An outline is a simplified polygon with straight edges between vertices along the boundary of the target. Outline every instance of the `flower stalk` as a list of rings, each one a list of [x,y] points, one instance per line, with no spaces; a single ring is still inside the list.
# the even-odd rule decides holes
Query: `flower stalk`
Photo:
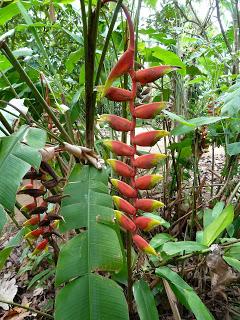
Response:
[[[127,161],[122,161],[114,159],[108,159],[107,162],[112,168],[116,174],[122,177],[121,180],[115,179],[111,179],[112,184],[123,198],[119,196],[114,195],[113,200],[115,207],[119,210],[115,210],[115,217],[121,228],[127,232],[126,242],[128,271],[128,292],[127,296],[129,308],[129,312],[132,313],[132,267],[131,258],[132,242],[141,251],[147,254],[157,255],[155,249],[140,235],[141,231],[149,231],[153,228],[161,224],[159,219],[153,215],[144,216],[144,212],[148,213],[153,212],[165,205],[163,203],[154,199],[140,199],[139,190],[149,190],[153,188],[162,180],[162,176],[158,175],[149,175],[139,176],[139,169],[149,169],[157,166],[161,160],[166,158],[166,154],[148,154],[137,157],[137,146],[153,146],[162,138],[167,136],[169,132],[165,130],[154,130],[142,133],[136,135],[135,131],[137,118],[144,119],[152,119],[162,111],[169,104],[165,102],[150,103],[136,107],[135,100],[137,93],[137,86],[147,84],[156,80],[168,73],[179,68],[175,66],[161,66],[135,71],[134,68],[135,46],[135,38],[133,24],[129,12],[123,4],[122,7],[128,23],[129,39],[128,46],[125,51],[111,71],[106,81],[105,85],[99,88],[100,94],[111,101],[128,103],[131,117],[131,121],[114,115],[104,115],[100,117],[100,121],[107,122],[111,128],[115,130],[129,133],[130,137],[130,145],[119,141],[111,140],[107,140],[102,143],[117,156],[125,157]],[[111,86],[118,77],[129,75],[131,79],[131,90]],[[103,4],[111,1],[116,2],[113,0],[103,0]]]

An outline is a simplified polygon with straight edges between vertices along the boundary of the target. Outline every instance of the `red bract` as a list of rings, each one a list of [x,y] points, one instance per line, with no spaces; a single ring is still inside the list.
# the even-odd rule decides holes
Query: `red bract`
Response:
[[[28,226],[33,225],[31,226],[38,224],[40,222],[40,218],[39,216],[35,216],[33,217],[30,219],[29,219],[23,223],[24,226]]]
[[[135,136],[132,140],[133,143],[140,146],[152,146],[156,144],[161,138],[166,136],[169,134],[168,131],[164,130],[152,130],[154,131],[144,132],[139,134]]]
[[[133,148],[134,147],[128,146],[128,145],[124,143],[119,141],[109,140],[104,140],[103,143],[108,149],[117,155],[122,156],[130,156],[134,155],[135,151]]]
[[[155,117],[156,115],[160,114],[162,110],[166,107],[167,103],[165,102],[155,102],[153,103],[141,105],[135,108],[135,112],[134,113],[136,118],[145,119],[151,119]]]
[[[47,240],[49,239],[45,239],[43,240],[38,244],[33,252],[33,255],[35,255],[46,249],[49,241]]]
[[[116,115],[105,114],[100,116],[99,121],[103,122],[107,122],[112,129],[119,131],[127,132],[131,130],[133,126],[132,127],[132,122],[124,118],[120,117]]]
[[[152,212],[157,209],[162,207],[165,205],[161,202],[156,200],[150,199],[137,199],[135,203],[135,208],[147,212]]]
[[[140,156],[134,160],[134,166],[138,168],[145,169],[149,169],[154,167],[158,165],[160,161],[165,159],[166,157],[166,155],[164,154],[146,154],[148,155],[144,155]]]
[[[122,228],[123,228],[128,231],[133,232],[131,233],[135,232],[136,228],[136,226],[134,222],[120,211],[116,210],[114,210],[115,215],[116,219]]]
[[[116,64],[112,69],[109,75],[104,88],[103,90],[103,94],[104,96],[106,95],[108,90],[111,86],[114,80],[125,74],[132,68],[133,68],[134,54],[134,49],[132,48],[128,48],[123,54],[120,58]]]
[[[134,170],[130,166],[126,164],[121,161],[114,159],[108,159],[107,162],[113,169],[118,175],[125,177],[133,177],[135,174]]]
[[[119,102],[123,102],[131,100],[132,96],[132,92],[128,90],[120,88],[112,87],[110,87],[106,92],[105,96],[111,101]]]
[[[142,217],[138,217],[135,219],[135,223],[137,227],[145,231],[149,231],[153,229],[155,227],[160,225],[161,224],[159,220],[153,218],[141,216]]]
[[[117,208],[118,209],[127,213],[127,214],[134,215],[135,215],[136,211],[136,210],[133,205],[132,206],[129,202],[122,198],[117,196],[113,196],[112,198],[113,198],[114,203]]]
[[[144,85],[148,83],[156,81],[158,79],[168,73],[174,70],[181,69],[180,67],[176,66],[171,66],[164,65],[160,66],[152,67],[151,68],[140,70],[136,72],[136,81],[142,83],[140,84]]]
[[[137,189],[144,190],[149,190],[156,186],[158,182],[162,180],[164,178],[160,175],[148,175],[140,177],[135,180],[135,185]]]
[[[157,255],[157,254],[154,248],[149,245],[147,241],[140,236],[136,234],[134,235],[133,236],[133,241],[138,248],[142,251],[149,254],[156,255]]]
[[[128,184],[120,180],[115,179],[111,179],[111,182],[116,189],[123,195],[128,198],[136,198],[137,196],[137,191]]]
[[[21,207],[20,210],[20,211],[24,213],[28,213],[34,209],[35,207],[36,209],[36,203],[34,202],[31,203]]]

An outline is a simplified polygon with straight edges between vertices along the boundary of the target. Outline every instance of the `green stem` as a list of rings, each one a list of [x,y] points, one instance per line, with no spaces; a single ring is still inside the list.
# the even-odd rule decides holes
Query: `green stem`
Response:
[[[118,0],[112,19],[107,35],[102,52],[98,67],[95,81],[95,85],[96,87],[99,83],[101,73],[103,66],[104,61],[107,51],[111,37],[115,23],[116,23],[117,16],[122,4],[123,0]]]
[[[37,310],[33,308],[22,305],[14,302],[6,301],[7,300],[0,299],[0,302],[3,303],[14,306],[30,311],[34,313],[36,313],[40,315],[50,319],[54,319],[55,318],[51,315],[41,311]]]
[[[63,136],[68,142],[72,143],[72,139],[71,138],[63,127],[59,120],[58,119],[55,114],[48,105],[40,93],[20,64],[17,59],[16,59],[8,46],[5,42],[1,42],[0,45],[0,49],[7,58],[9,60],[20,76],[26,83],[32,91],[35,97],[39,102],[42,106],[45,111],[52,119],[52,120]]]
[[[133,284],[132,275],[132,256],[131,258],[132,252],[132,234],[128,231],[126,235],[126,241],[127,257],[127,261],[128,279],[127,298],[129,311],[130,315],[133,313],[133,301],[132,288]]]
[[[85,102],[86,136],[86,143],[87,147],[92,148],[94,147],[94,122],[95,110],[94,87],[94,78],[95,60],[95,56],[97,35],[99,15],[101,6],[101,0],[98,0],[96,8],[93,12],[91,6],[91,1],[89,1],[88,22],[88,30],[84,30],[84,41],[85,63]],[[84,22],[86,17],[85,11],[81,0],[81,4],[83,20]],[[84,29],[87,27],[85,22]]]
[[[139,25],[139,21],[141,8],[142,0],[138,0],[138,4],[135,18],[135,60],[137,60],[137,56],[138,44],[138,39]]]
[[[4,126],[10,134],[14,132],[12,128],[8,122],[5,118],[3,114],[0,112],[0,121]]]

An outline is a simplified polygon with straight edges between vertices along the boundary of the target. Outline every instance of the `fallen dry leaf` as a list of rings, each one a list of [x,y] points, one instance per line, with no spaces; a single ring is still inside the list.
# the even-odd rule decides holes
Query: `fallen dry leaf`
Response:
[[[18,288],[16,284],[16,280],[17,279],[13,278],[10,280],[3,280],[5,279],[0,280],[0,300],[12,302],[17,292]],[[5,310],[9,310],[9,305],[5,303],[1,302],[0,303],[0,308],[2,308]]]

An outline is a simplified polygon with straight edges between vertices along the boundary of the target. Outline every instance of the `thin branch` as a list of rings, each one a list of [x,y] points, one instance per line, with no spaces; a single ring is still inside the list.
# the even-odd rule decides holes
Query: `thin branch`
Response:
[[[219,0],[216,0],[216,4],[217,18],[219,25],[223,38],[228,50],[230,55],[232,55],[232,49],[230,44],[227,38],[222,24],[220,10],[219,4]]]
[[[116,8],[115,8],[111,23],[110,24],[107,35],[102,52],[98,67],[95,82],[95,86],[99,84],[99,81],[101,72],[108,47],[115,23],[116,23],[117,16],[122,4],[123,0],[119,0],[117,3]]]
[[[33,308],[22,305],[14,302],[6,301],[2,299],[0,299],[0,302],[3,303],[14,306],[30,311],[34,313],[36,313],[42,316],[44,316],[50,319],[54,319],[55,318],[51,315],[41,311],[37,310]]]

